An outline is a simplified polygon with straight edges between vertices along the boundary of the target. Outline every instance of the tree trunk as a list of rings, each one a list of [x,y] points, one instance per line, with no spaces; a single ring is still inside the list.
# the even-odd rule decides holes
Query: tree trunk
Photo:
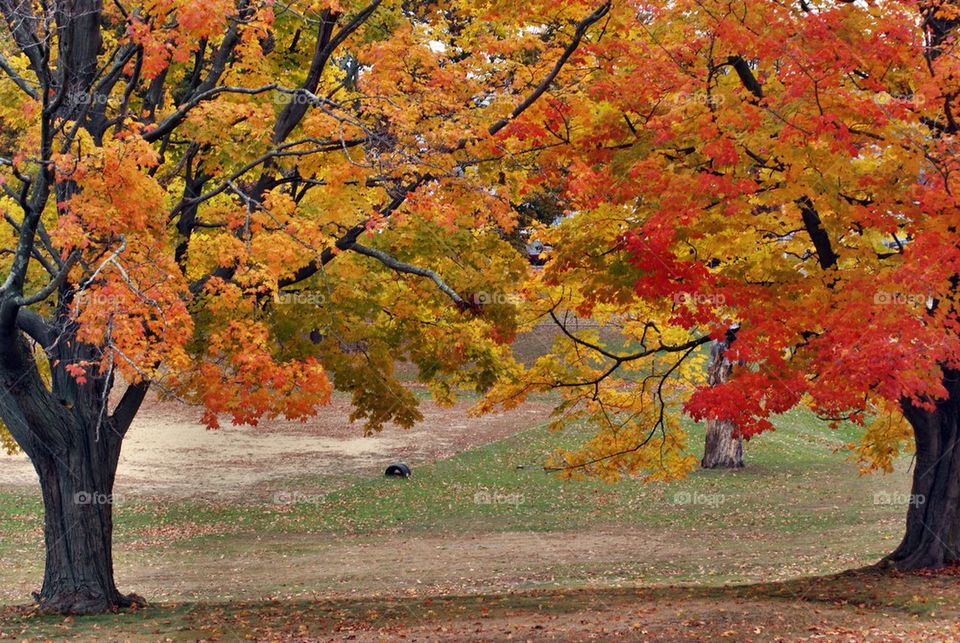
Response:
[[[707,421],[704,455],[700,465],[704,468],[740,468],[744,466],[743,455],[743,440],[739,430],[732,421],[719,421],[711,419]],[[732,337],[724,341],[715,341],[712,347],[710,361],[708,366],[707,381],[711,387],[728,381],[732,369],[732,365],[725,355]]]
[[[35,596],[41,608],[62,613],[97,613],[144,602],[136,595],[124,596],[117,590],[113,576],[112,537],[113,468],[107,463],[97,463],[81,448],[59,455],[48,452],[32,459],[40,480],[45,509],[44,530],[46,550],[45,569],[42,590]]]
[[[912,487],[908,505],[905,534],[899,547],[882,561],[905,570],[942,567],[946,563],[960,560],[960,513],[958,509],[960,496],[960,423],[960,371],[945,370],[944,384],[948,392],[947,398],[936,403],[934,410],[919,408],[908,401],[902,403],[903,412],[914,431],[916,450]]]
[[[38,475],[44,504],[45,569],[42,589],[33,595],[42,609],[64,613],[97,613],[144,602],[136,595],[124,596],[118,592],[114,582],[112,552],[112,493],[122,440],[145,396],[148,384],[144,382],[128,386],[111,415],[105,412],[106,395],[112,386],[112,378],[92,375],[82,386],[63,370],[63,364],[75,363],[91,356],[75,354],[82,347],[69,339],[59,338],[59,359],[52,360],[52,390],[48,389],[39,375],[31,348],[17,332],[4,333],[0,324],[0,418],[31,461]],[[63,359],[68,346],[75,353]]]

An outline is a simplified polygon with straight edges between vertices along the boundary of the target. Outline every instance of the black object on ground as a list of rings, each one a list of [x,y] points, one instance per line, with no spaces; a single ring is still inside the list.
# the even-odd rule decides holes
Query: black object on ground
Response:
[[[409,478],[412,472],[407,464],[401,463],[398,463],[389,465],[385,472],[385,477],[396,477]]]

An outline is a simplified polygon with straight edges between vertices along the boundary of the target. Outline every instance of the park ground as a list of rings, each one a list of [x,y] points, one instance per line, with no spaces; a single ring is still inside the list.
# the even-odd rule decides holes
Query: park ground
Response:
[[[732,472],[700,471],[674,483],[563,482],[539,468],[550,450],[578,440],[578,429],[556,434],[545,427],[549,404],[535,401],[510,413],[479,418],[467,417],[468,401],[446,410],[425,403],[426,420],[411,432],[393,428],[369,438],[347,423],[348,401],[337,397],[321,416],[307,424],[274,422],[258,427],[206,431],[196,424],[196,411],[152,400],[131,431],[120,468],[116,499],[116,574],[121,590],[141,593],[151,604],[137,611],[92,617],[36,615],[28,603],[42,576],[42,512],[34,475],[23,457],[0,457],[0,637],[18,640],[466,640],[623,638],[633,640],[960,640],[960,578],[949,571],[933,576],[844,571],[866,567],[894,547],[900,535],[909,487],[909,458],[892,475],[860,475],[845,446],[857,438],[854,427],[832,430],[805,412],[778,417],[775,430],[748,444],[746,469]],[[409,480],[383,478],[383,467],[400,459],[414,466]],[[701,432],[692,426],[691,452],[699,453]]]

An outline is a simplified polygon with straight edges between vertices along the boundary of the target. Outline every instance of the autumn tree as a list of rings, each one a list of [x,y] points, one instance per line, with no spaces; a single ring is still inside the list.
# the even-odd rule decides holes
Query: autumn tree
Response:
[[[679,420],[683,411],[698,419],[735,423],[747,438],[773,428],[769,417],[799,405],[812,409],[828,424],[845,420],[866,426],[857,451],[866,468],[886,468],[911,440],[917,454],[903,542],[885,561],[904,569],[937,566],[960,558],[960,323],[957,304],[960,273],[957,136],[960,83],[955,28],[960,12],[951,0],[866,2],[680,0],[661,4],[619,3],[612,8],[602,41],[590,50],[601,66],[581,92],[563,102],[561,131],[570,133],[570,144],[539,155],[546,182],[557,186],[576,215],[552,232],[553,260],[526,290],[525,325],[552,319],[562,330],[553,351],[527,370],[516,368],[487,403],[515,404],[533,390],[563,390],[560,422],[587,422],[597,433],[578,449],[558,454],[553,468],[568,474],[678,476],[697,464]],[[704,385],[702,375],[710,341],[722,339],[734,323],[740,327],[726,354],[737,364],[726,383]],[[532,141],[551,141],[552,131],[544,125]]]
[[[551,120],[591,66],[585,55],[609,9],[607,3],[374,1],[156,0],[137,2],[0,0],[5,27],[0,38],[0,204],[6,224],[0,242],[5,277],[0,292],[0,419],[38,472],[45,509],[46,567],[38,599],[42,609],[94,613],[143,600],[119,593],[113,579],[111,495],[122,441],[149,389],[202,405],[210,428],[224,417],[250,425],[265,417],[307,418],[337,389],[352,395],[355,419],[374,432],[390,421],[407,427],[419,417],[416,398],[393,375],[395,359],[409,360],[440,402],[449,401],[459,387],[488,388],[500,375],[515,325],[513,308],[494,303],[478,311],[473,294],[503,291],[524,277],[527,262],[503,238],[515,221],[514,205],[539,188],[530,158],[555,143],[531,141],[524,119]]]

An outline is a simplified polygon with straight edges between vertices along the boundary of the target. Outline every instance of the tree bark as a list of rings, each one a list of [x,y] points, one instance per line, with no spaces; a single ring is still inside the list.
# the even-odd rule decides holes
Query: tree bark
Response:
[[[112,497],[114,467],[98,462],[81,448],[62,457],[49,453],[34,458],[33,462],[40,479],[45,511],[44,532],[46,549],[45,570],[42,588],[35,597],[42,609],[63,613],[98,613],[145,602],[136,595],[123,596],[116,588],[113,572],[112,545]]]
[[[883,562],[904,570],[941,567],[945,564],[960,560],[960,513],[957,508],[960,503],[960,371],[945,370],[944,383],[949,395],[935,404],[933,410],[917,407],[906,399],[902,404],[904,414],[914,430],[916,453],[911,491],[907,513],[905,534],[898,548],[885,558]]]
[[[87,382],[80,384],[63,370],[63,365],[90,358],[84,347],[67,335],[57,336],[56,347],[50,350],[60,359],[51,359],[53,389],[48,389],[39,374],[32,349],[16,328],[0,328],[0,418],[31,461],[38,475],[44,504],[45,569],[42,588],[33,594],[42,609],[63,613],[97,613],[144,603],[140,596],[120,594],[114,582],[112,552],[112,494],[122,440],[146,393],[146,382],[129,386],[111,415],[104,412],[106,394],[112,386],[112,377],[92,374]],[[41,321],[36,319],[39,329],[35,334],[43,340]]]
[[[720,421],[711,419],[707,421],[704,455],[700,465],[704,468],[740,468],[744,467],[743,454],[743,440],[739,430],[733,422],[728,420]],[[732,337],[722,341],[713,342],[707,376],[707,385],[714,386],[728,381],[733,366],[726,355]]]

